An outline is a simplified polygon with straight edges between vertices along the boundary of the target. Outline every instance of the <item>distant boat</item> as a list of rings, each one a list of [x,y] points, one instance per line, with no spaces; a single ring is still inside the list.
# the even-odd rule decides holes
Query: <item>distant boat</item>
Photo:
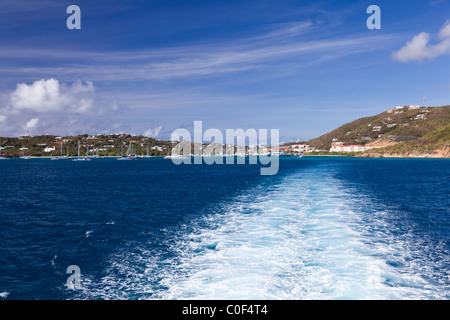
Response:
[[[19,150],[22,150],[22,156],[19,158],[22,159],[26,160],[31,159],[31,157],[26,155],[25,154],[25,150],[28,148],[23,148],[23,147]]]
[[[165,156],[164,159],[187,159],[187,157],[182,155],[167,155],[169,156]]]
[[[73,158],[72,161],[90,161],[91,159],[86,156],[85,157],[81,157],[80,154],[80,144],[78,140],[78,156],[77,158]]]
[[[95,149],[93,149],[93,155],[88,155],[88,157],[92,159],[96,159],[100,158],[99,153],[98,147]]]
[[[118,157],[117,160],[134,160],[135,158],[136,157],[126,156],[120,156],[122,157]]]
[[[119,160],[132,160],[136,159],[136,155],[134,155],[132,150],[133,148],[133,146],[131,142],[130,147],[128,151],[126,156],[123,155],[123,141],[122,139],[121,150],[121,156],[116,159]]]
[[[146,155],[140,155],[136,157],[141,158],[146,158],[153,157],[148,154],[149,150],[148,152],[148,146],[147,149]]]
[[[63,156],[63,153],[62,148],[63,144],[61,142],[60,147],[60,155],[58,156],[53,156],[52,155],[51,160],[66,160],[70,158],[67,156]]]

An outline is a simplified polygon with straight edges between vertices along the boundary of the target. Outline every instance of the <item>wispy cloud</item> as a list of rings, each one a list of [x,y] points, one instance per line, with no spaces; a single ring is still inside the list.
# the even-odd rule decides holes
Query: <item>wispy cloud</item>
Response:
[[[336,39],[326,39],[306,41],[297,35],[302,29],[311,27],[309,23],[302,24],[288,24],[263,36],[229,42],[147,50],[119,52],[73,52],[41,50],[0,49],[0,55],[5,61],[10,60],[32,58],[36,60],[41,59],[47,61],[52,58],[53,63],[30,67],[15,67],[4,65],[0,67],[3,72],[42,76],[53,76],[66,78],[87,79],[94,81],[109,80],[163,80],[192,77],[217,76],[245,71],[263,67],[273,67],[279,62],[287,63],[287,59],[298,57],[306,64],[312,61],[321,61],[317,58],[326,56],[328,61],[336,53],[338,58],[357,53],[374,50],[376,43],[383,43],[394,37],[388,36],[369,37],[365,36]],[[285,37],[276,36],[283,33]]]
[[[228,106],[245,105],[252,118],[260,117],[259,121],[267,121],[260,111],[260,106],[265,104],[272,114],[278,113],[269,107],[281,102],[280,98],[256,97],[249,93],[209,93],[207,88],[217,79],[223,82],[236,82],[245,77],[246,84],[267,77],[271,80],[291,75],[304,68],[314,67],[353,55],[374,51],[396,39],[396,35],[377,35],[357,34],[334,37],[322,37],[319,26],[309,21],[293,21],[266,26],[261,34],[227,40],[218,40],[202,44],[173,46],[140,50],[127,50],[110,52],[98,51],[78,51],[72,50],[4,47],[0,48],[0,72],[9,82],[14,81],[15,89],[5,93],[0,105],[0,114],[4,117],[1,130],[12,135],[22,134],[21,130],[67,134],[96,131],[97,133],[108,128],[119,131],[128,129],[118,116],[126,107],[113,101],[116,94],[139,114],[159,116],[150,123],[144,123],[143,117],[132,119],[133,115],[127,115],[124,122],[139,122],[141,133],[159,137],[165,135],[169,127],[167,121],[167,110],[171,110],[170,121],[184,121],[193,114],[214,117],[223,110],[228,110]],[[201,80],[195,85],[177,86],[176,81],[187,83],[192,80]],[[147,89],[157,84],[158,91]],[[209,112],[214,105],[219,111]],[[256,77],[251,72],[259,73]],[[196,85],[202,86],[198,91]],[[134,86],[129,90],[131,82]]]

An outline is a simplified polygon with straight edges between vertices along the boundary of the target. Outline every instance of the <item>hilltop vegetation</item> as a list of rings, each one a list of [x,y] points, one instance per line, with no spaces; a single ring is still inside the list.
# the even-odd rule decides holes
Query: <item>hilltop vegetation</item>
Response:
[[[437,156],[448,157],[450,153],[450,105],[439,107],[406,107],[388,110],[377,115],[358,119],[343,125],[336,129],[319,137],[306,142],[317,149],[329,150],[332,142],[339,141],[347,145],[357,144],[369,147],[373,147],[373,149],[364,152],[363,156],[419,156],[423,155],[428,156]]]

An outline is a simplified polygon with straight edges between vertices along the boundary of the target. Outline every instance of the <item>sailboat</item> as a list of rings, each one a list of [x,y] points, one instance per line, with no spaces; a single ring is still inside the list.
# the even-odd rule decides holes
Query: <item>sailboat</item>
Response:
[[[24,150],[28,148],[23,148],[25,147],[21,148],[22,152],[22,156],[19,158],[22,159],[27,160],[32,158],[30,156],[26,156]]]
[[[51,160],[55,160],[68,159],[68,157],[64,156],[63,155],[62,147],[63,145],[64,144],[60,143],[60,156],[53,156],[52,155]]]
[[[153,157],[149,155],[149,152],[148,147],[147,145],[146,151],[146,155],[140,155],[137,157],[142,158],[146,158]]]
[[[130,147],[131,148],[129,148],[126,156],[123,155],[123,141],[122,139],[121,150],[121,156],[116,159],[119,160],[132,160],[136,158],[136,157],[132,152],[132,150],[133,146],[131,142]]]
[[[94,154],[89,157],[91,158],[100,158],[99,153],[99,149],[98,146],[95,150],[94,148]]]
[[[72,161],[90,161],[91,159],[86,156],[85,157],[81,157],[80,154],[80,144],[78,140],[78,156],[77,158],[73,158]]]

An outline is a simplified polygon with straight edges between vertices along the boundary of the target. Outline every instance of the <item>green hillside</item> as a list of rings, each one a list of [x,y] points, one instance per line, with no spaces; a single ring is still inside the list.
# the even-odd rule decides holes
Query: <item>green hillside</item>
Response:
[[[436,155],[442,157],[450,157],[450,123],[434,130],[415,140],[407,142],[399,143],[395,145],[379,149],[368,150],[365,154],[367,156],[374,155],[378,155],[419,156]]]
[[[450,105],[439,107],[429,107],[411,108],[407,107],[392,109],[370,117],[361,118],[345,124],[334,130],[319,137],[306,142],[317,149],[329,150],[330,146],[333,141],[339,141],[347,145],[352,144],[356,144],[368,146],[374,145],[378,147],[384,144],[395,144],[395,146],[391,146],[380,149],[373,149],[368,152],[398,152],[402,153],[417,150],[414,152],[423,152],[448,147],[449,141]]]

